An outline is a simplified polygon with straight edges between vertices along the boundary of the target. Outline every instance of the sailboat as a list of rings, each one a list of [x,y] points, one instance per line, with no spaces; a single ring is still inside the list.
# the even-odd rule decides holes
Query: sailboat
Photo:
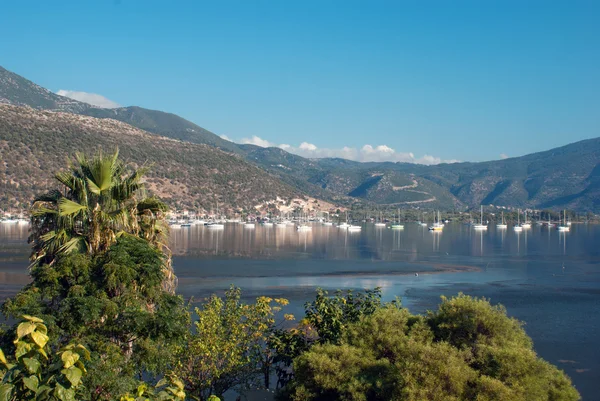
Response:
[[[224,224],[219,221],[220,217],[219,215],[219,211],[218,202],[216,204],[217,213],[216,214],[217,220],[206,224],[207,227],[213,229],[222,229],[224,228]]]
[[[338,228],[342,229],[346,229],[351,225],[348,222],[348,213],[346,210],[346,221],[338,225]]]
[[[434,222],[432,226],[429,227],[429,230],[432,231],[442,231],[444,226],[444,224],[440,222],[439,210],[437,213],[437,221]]]
[[[380,212],[379,221],[375,223],[375,227],[377,227],[381,228],[386,227],[386,223],[384,221],[383,223],[382,212]]]
[[[570,226],[567,224],[566,219],[566,210],[564,210],[563,215],[563,224],[562,224],[558,226],[558,231],[565,232],[571,231],[570,230]]]
[[[520,232],[524,229],[523,228],[520,223],[520,209],[518,209],[518,222],[516,226],[514,226],[514,231],[519,232]]]
[[[419,221],[418,224],[425,227],[426,225],[427,227],[427,223],[425,221],[425,212],[423,212],[422,217],[423,215],[423,220]]]
[[[483,223],[483,207],[481,204],[480,219],[480,223],[478,224],[474,224],[473,227],[474,229],[479,230],[487,230],[488,228],[487,223],[485,226]]]
[[[301,214],[301,219],[297,228],[297,231],[308,231],[312,230],[312,227],[305,222],[309,219],[307,218],[303,221],[302,217],[304,217]]]
[[[527,229],[531,228],[531,224],[527,219],[527,210],[525,210],[524,219],[524,223],[521,224],[522,228]]]
[[[496,225],[496,228],[499,229],[505,229],[507,228],[507,224],[504,221],[503,212],[502,210],[501,223]]]
[[[400,223],[400,209],[398,209],[397,220],[397,222],[392,224],[391,227],[393,229],[404,229],[404,225]]]
[[[543,219],[542,221],[542,216],[541,211],[538,211],[538,216],[537,225],[539,226],[543,226],[544,224]]]

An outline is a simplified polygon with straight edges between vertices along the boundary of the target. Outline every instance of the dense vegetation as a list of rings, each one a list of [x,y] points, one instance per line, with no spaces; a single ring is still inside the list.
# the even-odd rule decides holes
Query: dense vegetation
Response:
[[[315,299],[305,305],[305,318],[293,325],[294,317],[282,312],[288,300],[260,297],[253,303],[242,303],[240,290],[232,287],[222,298],[214,295],[195,310],[195,320],[181,297],[174,293],[170,256],[161,239],[166,209],[159,200],[146,198],[140,170],[128,170],[116,154],[98,154],[90,158],[80,155],[68,169],[55,175],[62,187],[38,197],[33,206],[31,282],[1,307],[6,318],[25,320],[0,334],[0,361],[4,368],[0,392],[0,401],[33,400],[75,400],[170,401],[190,399],[216,401],[232,390],[242,393],[252,387],[272,388],[271,377],[276,376],[279,400],[369,400],[512,400],[567,401],[580,399],[565,374],[538,357],[520,322],[508,317],[504,308],[462,295],[443,300],[438,311],[422,316],[410,314],[397,300],[383,305],[379,288],[356,293],[349,291],[332,294],[319,290]]]
[[[451,299],[443,298],[439,310],[424,316],[413,315],[396,304],[383,305],[347,325],[339,338],[315,345],[294,360],[294,378],[279,396],[279,400],[404,400],[408,401],[429,400],[435,401],[464,400],[578,400],[579,396],[564,373],[538,357],[533,350],[531,341],[518,322],[507,317],[504,308],[491,306],[487,301],[460,295]]]

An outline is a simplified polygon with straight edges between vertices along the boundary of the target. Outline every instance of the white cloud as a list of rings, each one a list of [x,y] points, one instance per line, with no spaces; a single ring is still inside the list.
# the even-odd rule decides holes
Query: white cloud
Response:
[[[232,139],[231,139],[226,135],[220,135],[221,138],[228,141],[232,141]]]
[[[398,152],[394,149],[384,144],[374,146],[370,144],[366,144],[359,149],[346,146],[339,148],[319,148],[314,144],[307,142],[302,142],[297,147],[289,144],[280,144],[278,145],[257,136],[253,136],[250,138],[243,138],[239,143],[246,144],[251,144],[263,147],[278,147],[288,152],[309,158],[340,158],[363,162],[403,162],[429,165],[443,163],[454,163],[460,161],[454,159],[450,160],[446,160],[430,155],[425,155],[421,157],[417,157],[411,152]]]
[[[499,155],[501,159],[506,159],[510,157],[507,155],[508,154],[503,153],[502,153]]]
[[[250,138],[243,138],[241,141],[242,144],[250,144],[262,147],[271,147],[276,146],[276,145],[270,142],[255,135]]]
[[[317,149],[316,145],[310,143],[304,142],[302,142],[299,147],[299,149],[311,152],[314,151],[318,150]]]
[[[57,95],[63,96],[82,102],[101,108],[116,108],[121,106],[119,104],[101,95],[97,94],[78,91],[65,90],[61,89],[55,93],[59,94]]]

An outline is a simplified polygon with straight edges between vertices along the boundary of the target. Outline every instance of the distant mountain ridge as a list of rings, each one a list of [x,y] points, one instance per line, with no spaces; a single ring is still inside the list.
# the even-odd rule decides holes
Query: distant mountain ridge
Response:
[[[280,149],[236,144],[174,114],[132,106],[113,109],[102,109],[57,95],[19,76],[0,67],[0,102],[33,107],[39,109],[56,110],[102,118],[115,119],[154,134],[193,143],[208,145],[239,155],[301,193],[336,203],[348,204],[355,201],[394,207],[408,207],[460,209],[490,204],[526,208],[566,208],[600,213],[600,138],[582,141],[546,151],[509,159],[485,162],[445,164],[430,166],[407,163],[363,163],[342,159],[307,159]]]
[[[6,103],[16,105],[27,106],[38,109],[60,111],[86,115],[99,118],[111,118],[123,122],[152,133],[194,143],[206,144],[236,153],[242,153],[237,144],[226,140],[211,132],[197,125],[174,114],[134,106],[109,109],[96,107],[89,104],[58,95],[0,66],[0,103]]]

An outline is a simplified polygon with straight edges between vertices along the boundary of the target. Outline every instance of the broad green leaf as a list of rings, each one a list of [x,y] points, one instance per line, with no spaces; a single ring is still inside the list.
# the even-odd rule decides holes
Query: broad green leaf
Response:
[[[45,334],[47,334],[47,327],[42,323],[36,323],[36,331]]]
[[[6,383],[1,385],[0,386],[0,401],[10,401],[12,398],[12,394],[14,387],[12,384]]]
[[[33,316],[27,315],[22,315],[22,318],[31,322],[38,323],[43,323],[43,320],[39,318]]]
[[[17,338],[20,339],[35,331],[36,327],[35,323],[31,322],[23,322],[18,325],[17,330]]]
[[[79,360],[75,363],[74,367],[75,366],[81,370],[84,374],[87,374],[87,370],[86,370],[85,366],[81,360]]]
[[[74,389],[67,389],[59,384],[58,382],[54,391],[54,394],[59,400],[64,401],[75,401],[75,393]]]
[[[18,341],[16,345],[15,357],[18,360],[24,355],[31,351],[33,347],[34,346],[30,343],[22,341]]]
[[[30,374],[38,374],[41,366],[40,362],[36,359],[32,358],[23,358],[22,360]]]
[[[40,386],[39,386],[36,394],[37,398],[37,400],[45,400],[49,399],[49,395],[52,390],[51,386],[46,385],[42,385]]]
[[[91,356],[89,350],[84,346],[80,344],[78,344],[74,347],[75,351],[76,351],[87,360],[90,360]]]
[[[47,343],[49,339],[49,337],[45,334],[36,331],[30,334],[35,343],[41,348],[43,348]]]
[[[69,368],[75,364],[79,359],[80,355],[69,350],[62,353],[61,358],[63,362],[63,367],[65,368]]]
[[[39,383],[39,380],[37,376],[33,375],[32,376],[23,378],[23,383],[26,387],[32,391],[37,392]]]
[[[48,359],[48,356],[46,352],[43,348],[39,348],[41,349],[38,349],[38,353],[45,357],[45,359]]]
[[[60,372],[63,373],[69,381],[73,387],[75,387],[79,385],[82,375],[82,371],[78,368],[74,366],[71,367],[67,369],[64,369]]]

